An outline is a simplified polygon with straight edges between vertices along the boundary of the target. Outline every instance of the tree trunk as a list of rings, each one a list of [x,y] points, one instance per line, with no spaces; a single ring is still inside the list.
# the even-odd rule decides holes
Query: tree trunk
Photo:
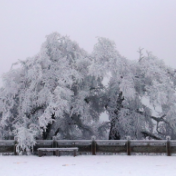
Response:
[[[116,121],[117,119],[116,118],[111,121],[111,125],[109,135],[109,140],[120,140],[120,135],[118,130],[116,126]]]
[[[43,138],[44,140],[48,139],[50,132],[52,128],[53,122],[51,123],[49,123],[46,128],[46,131],[43,131]],[[55,119],[55,114],[56,113],[52,114],[52,119]]]
[[[124,99],[123,94],[124,93],[120,92],[116,101],[116,107],[113,111],[109,112],[111,115],[112,119],[110,124],[111,124],[109,135],[109,140],[120,140],[121,137],[120,136],[119,130],[116,124],[118,123],[118,117],[120,109],[124,107],[123,106],[122,103]]]

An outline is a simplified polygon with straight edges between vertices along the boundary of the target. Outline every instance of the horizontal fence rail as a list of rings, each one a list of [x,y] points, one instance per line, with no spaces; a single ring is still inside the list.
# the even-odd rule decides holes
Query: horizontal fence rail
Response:
[[[53,136],[53,140],[36,140],[36,143],[32,150],[32,154],[37,154],[37,149],[40,148],[61,148],[78,147],[78,153],[81,154],[88,153],[94,155],[101,153],[114,153],[116,154],[125,153],[128,155],[139,153],[164,153],[168,156],[171,156],[172,154],[176,154],[176,140],[170,140],[170,137],[165,140],[130,140],[130,138],[127,138],[127,140],[95,140],[93,137],[92,140],[58,140],[54,137]],[[16,145],[17,147],[17,139],[13,140],[0,140],[0,153],[12,153],[17,156]]]
[[[15,156],[17,154],[16,149],[16,140],[0,140],[0,153],[13,153]]]

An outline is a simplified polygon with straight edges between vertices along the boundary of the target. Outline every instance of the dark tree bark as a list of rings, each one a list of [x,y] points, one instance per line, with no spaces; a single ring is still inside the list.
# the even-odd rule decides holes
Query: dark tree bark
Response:
[[[118,123],[118,117],[120,109],[124,107],[123,106],[122,103],[124,99],[123,94],[124,93],[120,92],[116,102],[116,107],[113,112],[111,112],[112,119],[110,125],[111,125],[109,135],[109,140],[120,140],[121,138],[119,130],[117,125]],[[106,106],[107,108],[108,110],[108,106]]]
[[[147,131],[143,131],[141,132],[144,136],[145,137],[150,137],[157,140],[161,140],[161,138]]]
[[[47,126],[45,131],[43,131],[43,138],[44,140],[48,139],[50,132],[52,128],[52,123],[49,123]],[[56,113],[52,114],[52,119],[55,119],[55,114]]]
[[[116,127],[116,123],[117,119],[116,118],[112,120],[111,121],[110,125],[111,124],[109,135],[109,140],[120,140],[120,135],[118,129]]]

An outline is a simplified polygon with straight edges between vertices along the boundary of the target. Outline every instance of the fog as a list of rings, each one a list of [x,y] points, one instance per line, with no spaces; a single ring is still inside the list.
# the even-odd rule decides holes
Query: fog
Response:
[[[164,60],[166,64],[176,68],[176,10],[176,0],[107,0],[88,0],[90,1],[82,0],[36,0],[38,1],[32,0],[28,1],[20,0],[13,1],[9,0],[4,1],[0,0],[0,76],[1,76],[10,69],[12,63],[31,57],[38,53],[41,45],[44,41],[46,35],[56,31],[63,35],[71,36],[69,37],[75,41],[83,48],[89,52],[91,52],[98,36],[105,37],[115,41],[118,51],[124,56],[129,59],[138,59],[138,55],[137,51],[139,47],[144,48],[144,52],[146,50],[150,51],[159,58]]]

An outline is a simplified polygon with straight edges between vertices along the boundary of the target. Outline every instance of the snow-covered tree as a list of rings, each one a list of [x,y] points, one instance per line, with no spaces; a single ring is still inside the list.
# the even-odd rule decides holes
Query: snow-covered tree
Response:
[[[147,56],[142,56],[142,53],[140,49],[140,59],[137,61],[130,61],[120,55],[116,49],[115,43],[105,38],[99,38],[92,55],[93,59],[93,63],[90,68],[90,73],[97,78],[100,78],[109,75],[109,81],[105,98],[106,99],[105,108],[109,115],[110,125],[109,139],[121,139],[128,135],[132,136],[132,138],[140,139],[144,136],[149,136],[156,139],[165,138],[167,134],[175,138],[175,100],[175,75],[174,70],[168,67],[161,61],[155,57],[151,53],[147,53]],[[156,117],[153,114],[156,108],[160,109]],[[149,103],[146,103],[147,99]]]
[[[85,73],[84,67],[89,62],[86,58],[86,52],[77,45],[77,43],[73,42],[67,37],[61,37],[58,33],[54,33],[46,37],[46,40],[42,46],[40,52],[35,57],[20,61],[12,67],[10,71],[4,75],[4,85],[0,93],[0,105],[1,103],[0,112],[0,118],[1,137],[4,138],[10,134],[6,134],[9,128],[11,132],[14,130],[14,135],[12,132],[11,136],[15,135],[19,137],[24,131],[25,134],[29,133],[34,134],[33,138],[37,137],[46,139],[55,134],[59,124],[65,129],[70,129],[67,125],[63,126],[63,119],[67,119],[67,123],[69,124],[72,106],[75,94],[74,88],[81,83],[87,73]],[[80,110],[75,110],[75,113]]]
[[[175,95],[176,79],[175,70],[167,66],[160,60],[155,57],[149,52],[144,57],[139,49],[140,60],[132,61],[127,59],[119,54],[113,41],[105,38],[99,38],[91,55],[79,47],[77,43],[72,41],[66,36],[62,36],[57,33],[52,33],[46,37],[46,39],[37,55],[12,65],[10,71],[3,76],[4,85],[0,90],[0,138],[9,139],[15,136],[18,137],[18,150],[28,150],[32,148],[36,139],[49,139],[56,135],[58,139],[89,139],[94,135],[99,139],[104,139],[106,133],[109,129],[109,139],[122,139],[129,135],[135,139],[140,139],[148,136],[157,139],[165,138],[169,134],[173,140],[176,138],[176,132],[175,128],[176,124],[176,93]],[[99,120],[101,113],[105,111],[108,113],[110,121],[101,123]],[[108,83],[106,87],[103,82],[106,77],[108,77]]]

